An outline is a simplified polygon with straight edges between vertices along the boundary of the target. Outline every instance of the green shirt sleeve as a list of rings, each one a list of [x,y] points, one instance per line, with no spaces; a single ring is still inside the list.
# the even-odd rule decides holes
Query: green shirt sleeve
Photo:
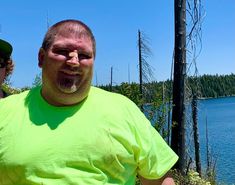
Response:
[[[138,163],[137,173],[143,177],[147,179],[158,179],[162,177],[165,173],[171,169],[178,159],[178,157],[172,149],[168,145],[165,141],[157,131],[151,124],[150,122],[140,110],[137,106],[133,105],[132,110],[128,112],[131,113],[132,119],[134,123],[135,136],[139,146],[139,151],[135,153]]]

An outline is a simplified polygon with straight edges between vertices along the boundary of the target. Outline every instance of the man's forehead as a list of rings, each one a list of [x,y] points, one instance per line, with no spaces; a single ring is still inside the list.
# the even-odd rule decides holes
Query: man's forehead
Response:
[[[87,32],[83,31],[77,31],[71,32],[73,31],[68,32],[64,31],[62,31],[58,32],[54,37],[54,40],[69,39],[83,40],[88,41],[92,41],[91,37],[90,36]]]
[[[67,27],[62,27],[57,31],[56,36],[70,37],[83,38],[90,38],[91,40],[91,36],[86,29],[79,25],[75,25]]]
[[[93,52],[92,42],[90,38],[91,37],[78,37],[73,35],[68,37],[67,35],[66,37],[59,35],[57,35],[54,40],[53,44],[52,45],[53,48],[64,48],[79,49],[86,50],[90,52]]]
[[[82,43],[80,42],[84,42],[88,44],[92,44],[92,40],[91,40],[90,36],[89,36],[86,34],[81,34],[83,33],[79,34],[75,33],[71,34],[72,33],[68,34],[57,34],[54,39],[54,43],[57,42],[70,42],[72,41]]]

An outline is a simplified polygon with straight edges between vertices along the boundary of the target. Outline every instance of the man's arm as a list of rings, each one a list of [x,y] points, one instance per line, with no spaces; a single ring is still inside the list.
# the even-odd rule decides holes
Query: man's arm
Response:
[[[173,179],[170,174],[171,173],[168,173],[166,174],[162,177],[159,179],[152,179],[152,180],[144,178],[144,177],[139,176],[139,178],[141,182],[142,185],[175,185],[175,183]]]

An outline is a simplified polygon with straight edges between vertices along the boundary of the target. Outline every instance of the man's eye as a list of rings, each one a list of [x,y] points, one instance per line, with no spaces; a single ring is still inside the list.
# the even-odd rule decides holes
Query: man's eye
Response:
[[[64,49],[58,49],[54,50],[55,53],[61,55],[67,56],[69,52],[68,50]]]
[[[79,60],[86,59],[92,58],[88,55],[86,54],[78,54],[78,56]]]

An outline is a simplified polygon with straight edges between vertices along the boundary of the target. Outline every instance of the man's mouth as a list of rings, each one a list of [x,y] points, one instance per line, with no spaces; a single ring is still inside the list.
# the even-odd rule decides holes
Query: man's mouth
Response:
[[[81,72],[77,71],[67,70],[69,69],[64,69],[60,71],[61,74],[67,76],[73,76],[71,77],[76,76],[77,76],[81,75]]]

